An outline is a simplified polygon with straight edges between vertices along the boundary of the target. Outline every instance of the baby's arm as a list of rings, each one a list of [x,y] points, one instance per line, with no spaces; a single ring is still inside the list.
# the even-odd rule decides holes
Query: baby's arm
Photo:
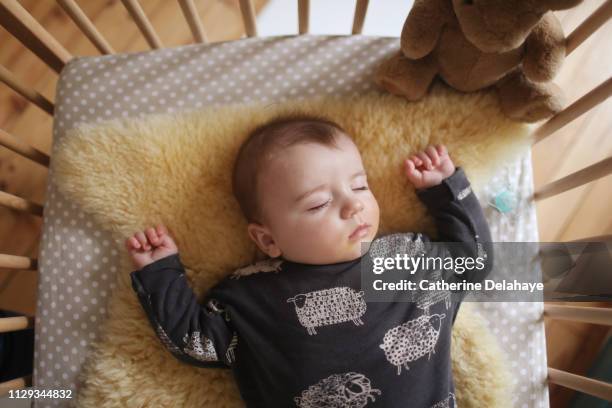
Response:
[[[465,280],[473,282],[480,282],[490,272],[493,262],[493,254],[489,227],[479,202],[462,168],[455,167],[444,146],[437,145],[435,148],[431,146],[406,161],[406,176],[417,188],[417,196],[427,207],[434,219],[438,233],[437,241],[447,243],[458,243],[448,245],[453,256],[468,256],[474,258],[486,256],[485,268],[481,270],[475,269],[462,275],[453,274],[452,277],[458,280]]]
[[[208,296],[202,306],[198,303],[195,295],[186,280],[184,267],[176,250],[167,253],[162,251],[161,243],[165,241],[166,249],[176,245],[165,229],[156,237],[150,237],[150,228],[146,232],[146,243],[137,238],[139,245],[138,249],[128,238],[126,244],[136,268],[141,261],[143,266],[130,274],[133,288],[155,332],[163,345],[179,360],[191,364],[204,367],[226,367],[233,362],[232,338],[235,334],[220,303]],[[142,238],[141,232],[134,235]],[[166,255],[160,258],[159,253]],[[154,259],[151,263],[146,260]],[[160,232],[159,226],[156,232]]]

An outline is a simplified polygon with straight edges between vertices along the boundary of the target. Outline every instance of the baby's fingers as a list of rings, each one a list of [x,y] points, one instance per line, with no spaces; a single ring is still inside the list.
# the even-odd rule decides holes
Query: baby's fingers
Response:
[[[151,227],[149,228],[147,228],[145,232],[147,237],[152,244],[156,246],[159,244],[159,238],[155,229]]]
[[[142,248],[147,251],[151,249],[151,248],[145,235],[142,231],[140,231],[135,234],[136,238],[139,242]]]
[[[424,153],[426,152],[420,152],[419,151],[418,156],[421,160],[424,166],[429,170],[431,170],[433,167],[430,158]]]
[[[409,159],[406,160],[409,160],[413,162],[415,166],[419,166],[423,164],[422,160],[416,155],[412,155]]]
[[[438,166],[440,162],[440,159],[437,151],[435,147],[433,146],[429,146],[426,148],[426,152],[430,159],[433,165],[434,166]]]
[[[405,162],[406,174],[409,179],[417,179],[421,177],[421,172],[417,170],[414,161],[411,159],[407,159]]]
[[[441,159],[444,155],[445,157],[448,153],[447,150],[445,146],[441,144],[439,144],[435,146],[437,152]]]
[[[141,248],[141,246],[138,240],[134,237],[129,237],[126,241],[126,245],[128,250],[137,249]]]
[[[158,224],[156,228],[156,231],[160,238],[161,238],[167,235],[171,235],[171,234],[168,228],[163,224]]]

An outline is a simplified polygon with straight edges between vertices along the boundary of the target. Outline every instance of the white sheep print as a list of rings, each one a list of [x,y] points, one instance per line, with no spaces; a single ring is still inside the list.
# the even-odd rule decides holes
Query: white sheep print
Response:
[[[375,395],[381,395],[381,390],[372,387],[371,381],[364,375],[356,372],[349,372],[341,374],[333,374],[312,385],[302,392],[301,396],[293,398],[298,408],[361,408],[366,406],[370,400],[375,402]]]
[[[383,350],[388,361],[393,365],[397,367],[397,374],[400,375],[402,367],[409,371],[408,363],[416,360],[428,354],[428,359],[435,353],[435,349],[442,325],[442,320],[447,316],[444,314],[434,314],[432,315],[423,315],[413,320],[410,320],[387,331],[383,339],[383,343],[378,346]]]
[[[416,300],[416,304],[417,308],[422,309],[425,314],[429,314],[429,308],[433,305],[439,302],[444,301],[445,306],[447,310],[451,305],[451,292],[446,290],[439,290],[433,291],[429,290],[420,292]],[[432,281],[437,281],[442,279],[441,270],[432,271],[429,279]]]
[[[235,351],[237,347],[238,343],[238,336],[236,332],[234,332],[234,333],[226,351],[226,359],[227,363],[231,365],[235,362]]]
[[[183,341],[185,344],[184,352],[191,357],[200,361],[219,361],[212,340],[203,335],[199,331],[195,331],[190,334],[192,335],[185,334]]]
[[[306,328],[309,335],[317,335],[316,327],[332,325],[351,321],[358,326],[363,325],[361,318],[366,311],[367,306],[363,298],[364,291],[357,292],[349,287],[336,287],[315,291],[303,294],[299,294],[287,299],[287,303],[293,303],[294,305],[298,320],[302,326]]]

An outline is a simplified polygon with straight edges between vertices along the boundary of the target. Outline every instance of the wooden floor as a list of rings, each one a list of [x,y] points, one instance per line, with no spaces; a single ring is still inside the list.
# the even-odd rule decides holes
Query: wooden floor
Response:
[[[533,148],[534,184],[536,188],[612,155],[612,98]],[[608,177],[538,203],[537,208],[541,241],[562,241],[603,234],[612,234],[611,200],[612,196],[612,177]],[[612,23],[608,23],[582,46],[569,56],[556,81],[566,93],[569,103],[612,75],[612,54],[607,39],[612,38]],[[609,329],[603,327],[546,320],[549,366],[583,374],[596,354]],[[0,83],[0,127],[43,152],[50,152],[52,118]],[[145,51],[148,47],[119,0],[86,0],[78,3],[117,52]],[[0,27],[0,63],[11,71],[23,82],[53,100],[57,75]],[[46,169],[5,149],[0,149],[0,190],[40,203],[45,201]],[[21,4],[62,44],[74,55],[98,55],[97,51],[59,7],[51,0],[20,0]],[[0,207],[0,253],[37,257],[41,219]],[[244,32],[237,0],[196,1],[208,38],[210,42],[240,38]],[[147,0],[140,3],[166,47],[192,43],[193,39],[176,0]],[[0,309],[10,309],[30,315],[35,315],[36,272],[0,270]],[[604,0],[587,1],[576,9],[557,13],[567,34]],[[565,407],[573,393],[551,385],[551,407]],[[258,12],[267,0],[255,0]]]

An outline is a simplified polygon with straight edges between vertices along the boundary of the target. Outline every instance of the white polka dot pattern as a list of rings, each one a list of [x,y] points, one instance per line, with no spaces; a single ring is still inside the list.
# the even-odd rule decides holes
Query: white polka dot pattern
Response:
[[[348,94],[366,92],[374,87],[371,78],[377,63],[399,48],[399,39],[362,36],[326,36],[307,35],[248,39],[205,45],[196,45],[139,53],[72,59],[62,73],[57,89],[53,151],[67,131],[79,123],[93,123],[119,117],[136,117],[153,113],[166,113],[232,103],[268,102],[275,103],[322,94]],[[40,274],[35,356],[34,383],[38,388],[73,389],[90,343],[96,338],[98,325],[105,318],[107,301],[119,266],[118,255],[123,243],[114,241],[92,219],[59,193],[54,183],[52,158],[40,251]],[[517,384],[516,406],[539,407],[548,405],[547,391],[543,384],[546,362],[540,304],[518,304],[490,303],[481,307],[502,344],[511,356]],[[537,227],[534,207],[526,204],[517,212],[518,220],[505,219],[492,212],[487,214],[495,240],[518,241],[537,241]],[[522,187],[522,198],[532,192],[530,160],[526,158],[520,163],[499,173]],[[68,405],[68,401],[36,400],[36,407]]]

